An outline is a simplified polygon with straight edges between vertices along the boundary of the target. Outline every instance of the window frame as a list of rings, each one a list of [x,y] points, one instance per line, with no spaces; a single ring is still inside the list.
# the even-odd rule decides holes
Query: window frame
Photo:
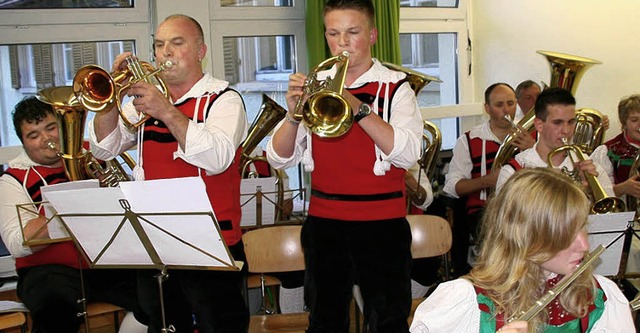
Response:
[[[256,18],[257,21],[265,21],[261,18],[270,18],[267,20],[296,20],[300,19],[304,20],[305,14],[305,6],[304,1],[296,0],[293,1],[293,6],[289,7],[276,7],[240,6],[236,7],[230,6],[226,7],[221,5],[221,0],[209,0],[210,14],[210,21],[225,21],[229,20],[248,21],[255,20],[250,18]],[[257,10],[259,11],[259,15],[255,15]]]

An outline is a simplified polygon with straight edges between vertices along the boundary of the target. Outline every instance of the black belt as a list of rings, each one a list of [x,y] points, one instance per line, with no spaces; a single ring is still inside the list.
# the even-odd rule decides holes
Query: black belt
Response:
[[[320,198],[328,200],[355,201],[373,201],[394,199],[403,197],[403,191],[398,191],[385,193],[369,194],[331,194],[327,193],[314,189],[311,190],[311,195]]]

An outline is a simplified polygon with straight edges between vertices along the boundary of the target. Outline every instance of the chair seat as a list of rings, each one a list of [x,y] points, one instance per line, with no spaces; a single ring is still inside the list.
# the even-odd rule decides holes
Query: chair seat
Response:
[[[247,287],[248,289],[255,288],[260,288],[261,286],[261,274],[249,274],[247,277]],[[265,286],[267,286],[267,287],[280,285],[281,283],[279,279],[273,276],[268,275],[264,275],[265,282]]]
[[[249,328],[249,332],[254,333],[269,333],[284,332],[293,333],[295,332],[304,333],[308,324],[308,312],[303,312],[301,313],[297,313],[273,315],[267,315],[251,316]]]
[[[124,309],[118,306],[109,303],[103,302],[91,302],[87,304],[87,313],[88,317],[98,316],[104,314],[108,313],[112,313],[120,311],[124,311]]]
[[[0,315],[0,330],[11,328],[16,328],[22,326],[26,321],[26,317],[24,313],[20,312],[13,312],[11,313],[5,313]]]

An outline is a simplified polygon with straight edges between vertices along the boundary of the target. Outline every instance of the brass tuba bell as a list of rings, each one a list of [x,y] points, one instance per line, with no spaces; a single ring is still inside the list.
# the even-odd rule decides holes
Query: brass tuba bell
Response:
[[[298,101],[293,114],[294,118],[298,121],[304,120],[305,125],[315,134],[321,137],[333,138],[338,137],[346,133],[352,126],[354,118],[351,108],[347,101],[342,96],[349,60],[349,53],[345,51],[341,54],[327,59],[312,69],[304,83],[303,94]],[[317,81],[317,73],[321,70],[329,68],[336,64],[336,75],[332,78],[328,77],[323,81]]]
[[[551,73],[550,84],[544,88],[562,88],[570,91],[574,97],[579,82],[587,69],[596,64],[601,64],[601,62],[596,60],[562,53],[539,50],[536,52],[546,57],[549,64]],[[517,137],[517,131],[507,136],[497,151],[496,156],[492,165],[492,171],[497,170],[514,157],[518,150],[513,144],[513,140]],[[518,123],[529,135],[533,135],[534,127],[535,109],[526,110],[524,117]]]
[[[246,138],[241,145],[242,151],[239,164],[241,175],[247,169],[247,165],[252,162],[250,155],[257,146],[275,127],[286,115],[287,111],[266,95],[266,94],[262,94],[262,98],[263,100],[258,114],[252,124],[249,130]]]
[[[150,117],[144,114],[140,120],[134,123],[129,121],[122,111],[122,92],[137,82],[144,81],[150,83],[159,87],[165,97],[169,99],[169,91],[164,81],[159,77],[159,73],[165,69],[171,67],[172,63],[168,61],[162,64],[156,69],[149,63],[140,61],[134,57],[130,56],[126,58],[127,63],[127,67],[123,70],[110,73],[101,67],[96,65],[86,65],[80,68],[76,73],[73,82],[73,90],[78,100],[79,104],[88,110],[95,112],[111,109],[115,105],[120,113],[122,120],[130,127],[138,127]]]
[[[115,159],[104,162],[103,166],[91,153],[83,148],[84,138],[84,131],[87,112],[77,99],[71,86],[67,86],[46,88],[40,91],[35,96],[42,102],[51,105],[57,117],[58,130],[60,142],[49,142],[49,148],[55,150],[62,159],[67,177],[71,180],[98,179],[102,187],[113,187],[118,185],[120,181],[126,181],[130,180],[120,162]],[[135,161],[126,153],[119,155],[131,170],[135,165]]]

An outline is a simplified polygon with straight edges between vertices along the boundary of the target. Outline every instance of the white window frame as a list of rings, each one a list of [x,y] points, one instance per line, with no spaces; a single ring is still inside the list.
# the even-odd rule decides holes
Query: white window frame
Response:
[[[482,108],[478,108],[478,103],[473,103],[473,83],[472,76],[469,72],[469,66],[471,59],[468,47],[469,23],[467,18],[468,0],[459,0],[459,8],[436,8],[400,7],[400,33],[455,33],[457,37],[458,75],[458,105],[453,105],[421,108],[424,119],[437,119],[441,118],[475,116],[482,114]]]
[[[294,0],[291,7],[273,7],[229,6],[221,6],[220,0],[210,0],[211,21],[226,20],[231,20],[252,21],[246,18],[254,18],[260,21],[264,18],[268,18],[270,20],[304,20],[305,14],[305,5],[303,0]],[[260,30],[258,25],[251,27],[257,30]]]

